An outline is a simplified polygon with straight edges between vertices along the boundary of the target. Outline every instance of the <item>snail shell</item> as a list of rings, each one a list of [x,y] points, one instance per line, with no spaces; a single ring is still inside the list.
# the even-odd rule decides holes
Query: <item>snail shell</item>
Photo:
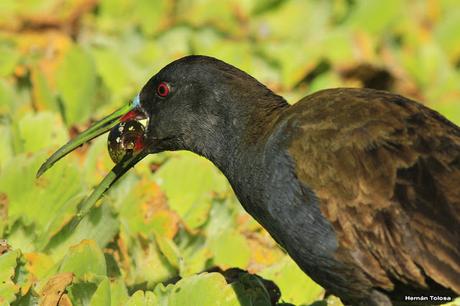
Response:
[[[143,125],[139,122],[135,120],[130,120],[119,123],[110,130],[107,141],[109,154],[113,162],[116,163],[120,162],[126,154],[132,154],[133,152],[140,151],[144,146],[144,134],[145,130]]]

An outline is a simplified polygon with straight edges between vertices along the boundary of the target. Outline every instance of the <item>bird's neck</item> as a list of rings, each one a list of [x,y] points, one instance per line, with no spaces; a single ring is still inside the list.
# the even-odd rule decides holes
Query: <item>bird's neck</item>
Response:
[[[235,103],[236,107],[241,106],[241,109],[236,108],[230,110],[231,114],[222,121],[222,126],[217,126],[215,132],[208,137],[206,143],[201,147],[194,151],[212,161],[230,180],[242,173],[242,168],[247,167],[250,161],[257,162],[264,149],[264,144],[276,127],[279,117],[289,105],[285,100],[275,94],[266,96],[266,100],[250,101],[239,101]]]

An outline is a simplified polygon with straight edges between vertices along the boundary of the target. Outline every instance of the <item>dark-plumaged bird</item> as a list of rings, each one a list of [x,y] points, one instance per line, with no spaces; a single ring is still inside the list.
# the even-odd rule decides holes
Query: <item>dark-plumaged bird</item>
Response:
[[[344,303],[355,305],[389,305],[414,301],[413,297],[427,297],[430,304],[444,303],[460,294],[460,128],[433,110],[399,95],[377,90],[344,88],[324,90],[310,95],[291,105],[248,74],[222,61],[207,56],[189,56],[170,63],[150,79],[133,102],[105,118],[57,151],[39,170],[39,176],[55,162],[84,142],[105,132],[121,121],[148,118],[143,142],[133,154],[122,159],[102,183],[103,187],[90,197],[91,204],[84,205],[80,218],[113,182],[147,154],[171,150],[189,150],[207,158],[215,164],[227,178],[245,210],[261,224],[295,261],[304,272],[329,292],[341,298]]]

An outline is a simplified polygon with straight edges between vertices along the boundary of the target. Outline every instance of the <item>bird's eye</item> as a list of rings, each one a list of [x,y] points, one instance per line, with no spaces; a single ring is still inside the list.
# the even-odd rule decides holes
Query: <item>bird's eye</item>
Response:
[[[162,83],[159,83],[157,89],[157,93],[160,97],[164,97],[168,96],[170,92],[170,88],[168,84],[169,83],[164,82],[160,82]]]

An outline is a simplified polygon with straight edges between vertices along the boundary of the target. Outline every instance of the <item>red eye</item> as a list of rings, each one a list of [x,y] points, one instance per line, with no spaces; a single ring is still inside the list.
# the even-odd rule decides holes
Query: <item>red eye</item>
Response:
[[[170,93],[170,89],[169,85],[165,82],[162,82],[158,85],[157,90],[157,94],[161,97],[165,97]]]

